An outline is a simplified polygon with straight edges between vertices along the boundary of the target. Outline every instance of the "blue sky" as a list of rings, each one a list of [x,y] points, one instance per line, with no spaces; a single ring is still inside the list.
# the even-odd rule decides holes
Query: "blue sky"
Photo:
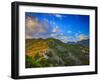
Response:
[[[26,38],[52,38],[50,37],[58,39],[66,43],[67,42],[72,41],[76,42],[81,40],[88,39],[89,37],[89,16],[87,15],[77,15],[73,14],[75,15],[71,14],[58,14],[42,13],[38,13],[26,12],[25,15],[26,21],[25,25],[26,23]]]

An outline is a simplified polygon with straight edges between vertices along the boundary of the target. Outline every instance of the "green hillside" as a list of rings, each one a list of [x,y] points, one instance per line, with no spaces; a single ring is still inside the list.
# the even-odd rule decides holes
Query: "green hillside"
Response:
[[[26,63],[26,68],[42,67],[48,67],[63,66],[72,66],[85,65],[89,65],[89,48],[81,45],[75,44],[68,44],[64,43],[57,39],[49,38],[47,39],[26,39],[26,61],[25,59]]]

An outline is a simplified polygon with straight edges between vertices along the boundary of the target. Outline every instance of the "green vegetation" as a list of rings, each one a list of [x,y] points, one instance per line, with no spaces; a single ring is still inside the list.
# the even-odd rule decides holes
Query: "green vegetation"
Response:
[[[89,65],[89,48],[86,46],[85,46],[78,44],[68,44],[64,43],[57,39],[49,38],[47,39],[26,39],[26,61],[25,59],[26,64],[26,68],[44,67],[48,67],[63,66],[72,66],[85,65]],[[30,52],[27,52],[28,51]]]

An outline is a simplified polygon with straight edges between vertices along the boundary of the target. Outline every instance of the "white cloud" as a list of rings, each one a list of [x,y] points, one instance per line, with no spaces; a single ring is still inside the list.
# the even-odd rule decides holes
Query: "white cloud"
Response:
[[[60,19],[61,19],[61,21],[63,16],[59,14],[56,14],[55,16]]]
[[[57,33],[57,29],[55,28],[51,31],[55,33],[56,31]]]
[[[37,20],[37,18],[34,18],[34,19],[30,17],[27,17],[26,20],[25,24],[26,28],[26,31],[33,32],[45,32],[45,30],[42,26]]]
[[[26,33],[25,31],[26,37],[27,38],[31,38],[42,37],[44,36],[40,34],[38,35],[35,34],[39,33],[45,33],[52,32],[52,27],[50,27],[50,23],[49,25],[48,20],[40,21],[39,22],[38,18],[35,18],[27,16],[25,21]],[[49,36],[49,35],[48,34],[48,36]],[[45,35],[45,37],[46,37],[46,36]]]
[[[59,27],[57,26],[54,28],[53,28],[52,32],[55,33],[58,31]]]
[[[55,37],[57,35],[55,34],[50,34],[51,37]]]
[[[64,35],[62,32],[61,35]]]
[[[59,18],[63,17],[61,16],[63,15],[56,14],[55,16]]]
[[[81,34],[77,37],[79,37],[79,41],[81,41],[89,38],[87,37],[89,36],[83,35],[85,34]]]

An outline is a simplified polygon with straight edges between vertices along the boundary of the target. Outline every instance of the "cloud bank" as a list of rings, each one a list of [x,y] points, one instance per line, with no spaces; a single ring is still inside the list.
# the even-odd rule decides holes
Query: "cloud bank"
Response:
[[[57,31],[57,26],[56,28],[52,28],[46,19],[42,20],[44,21],[40,21],[36,18],[30,17],[27,16],[25,22],[26,33],[25,31],[26,35],[26,39],[39,38],[46,38],[52,36],[50,34],[58,32]]]
[[[76,32],[73,36],[71,35],[65,35],[63,31],[65,31],[65,30],[61,30],[59,26],[58,27],[54,21],[50,21],[47,19],[46,18],[41,21],[42,20],[40,20],[36,17],[34,17],[26,16],[25,23],[25,30],[26,28],[25,33],[25,38],[28,39],[32,39],[36,38],[34,39],[42,38],[46,39],[47,38],[52,38],[50,37],[58,39],[65,43],[70,42],[68,41],[75,42],[85,40],[89,38],[89,36],[87,36],[78,31],[79,32]],[[72,34],[73,31],[71,30],[67,30],[66,29],[67,34]],[[61,15],[56,15],[56,17],[61,17]],[[54,27],[51,26],[52,23]]]

